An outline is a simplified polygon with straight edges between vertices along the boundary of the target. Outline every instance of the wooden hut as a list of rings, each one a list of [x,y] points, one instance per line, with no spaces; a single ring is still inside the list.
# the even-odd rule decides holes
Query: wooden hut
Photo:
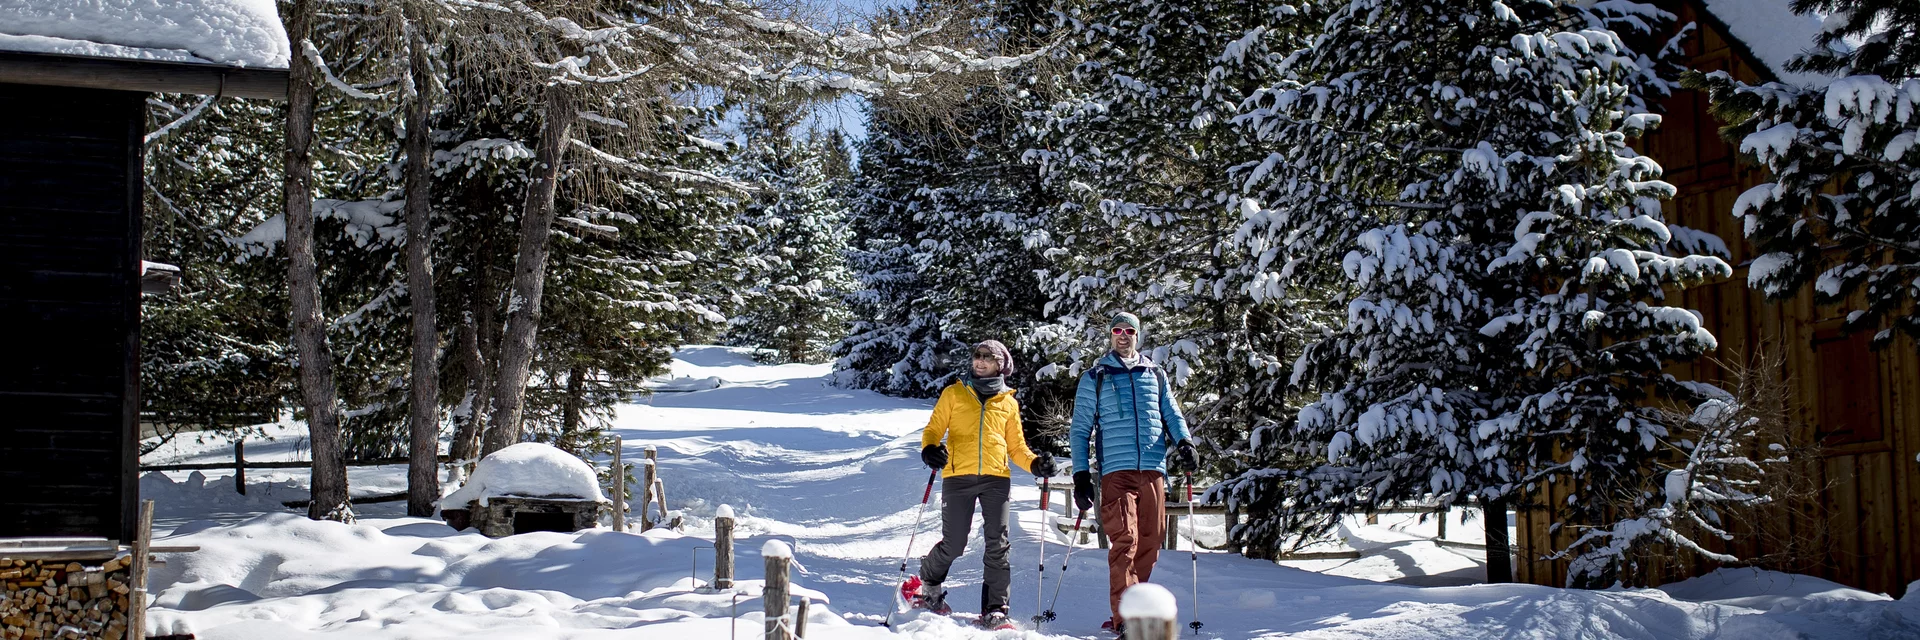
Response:
[[[1902,337],[1882,351],[1869,350],[1866,334],[1842,334],[1843,308],[1815,304],[1808,290],[1789,300],[1769,300],[1747,286],[1747,266],[1756,255],[1730,212],[1737,196],[1768,179],[1763,171],[1739,161],[1735,148],[1720,139],[1704,93],[1682,90],[1664,102],[1664,125],[1644,142],[1644,151],[1660,162],[1680,194],[1667,207],[1670,222],[1718,235],[1726,244],[1736,272],[1728,281],[1686,292],[1677,305],[1700,311],[1720,344],[1719,357],[1737,360],[1761,352],[1781,355],[1790,389],[1789,412],[1803,426],[1794,438],[1820,444],[1819,460],[1802,460],[1791,469],[1810,485],[1826,487],[1818,498],[1779,504],[1765,531],[1736,531],[1740,538],[1717,549],[1745,559],[1792,552],[1769,567],[1816,576],[1871,591],[1901,596],[1907,584],[1920,578],[1920,381],[1920,363],[1912,340]],[[1694,27],[1684,41],[1688,67],[1705,71],[1725,71],[1743,82],[1808,80],[1783,68],[1786,59],[1809,43],[1817,23],[1788,13],[1786,0],[1663,0],[1660,4]],[[1521,510],[1517,520],[1515,579],[1546,585],[1564,585],[1568,563],[1543,560],[1542,556],[1571,542],[1572,531],[1550,532],[1551,518],[1542,510]],[[1719,565],[1693,556],[1654,567],[1654,580],[1667,583],[1711,571]],[[1677,368],[1675,374],[1701,380],[1723,380],[1726,374],[1709,362]],[[1566,498],[1564,488],[1549,488],[1536,502],[1554,504]]]
[[[142,283],[142,148],[148,125],[146,100],[153,91],[284,100],[289,46],[271,4],[222,1],[132,4],[47,0],[0,7],[0,333],[8,343],[0,352],[0,537],[75,536],[133,541],[137,498],[140,314]]]

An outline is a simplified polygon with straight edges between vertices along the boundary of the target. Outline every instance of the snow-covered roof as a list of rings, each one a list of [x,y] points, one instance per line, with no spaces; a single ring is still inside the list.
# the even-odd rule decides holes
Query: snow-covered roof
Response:
[[[1727,35],[1751,52],[1757,62],[1782,81],[1791,84],[1806,86],[1823,85],[1831,79],[1821,74],[1789,71],[1787,67],[1789,61],[1816,46],[1815,39],[1823,30],[1823,17],[1816,15],[1803,15],[1792,12],[1789,0],[1700,0],[1705,9],[1729,31]]]
[[[604,502],[596,471],[583,460],[549,445],[540,443],[521,443],[504,448],[480,460],[467,483],[440,501],[442,508],[465,509],[469,502],[477,501],[485,505],[490,497],[505,496],[544,497],[565,497]]]
[[[59,54],[98,58],[195,63],[243,67],[285,69],[290,64],[291,46],[273,0],[0,0],[0,51]]]

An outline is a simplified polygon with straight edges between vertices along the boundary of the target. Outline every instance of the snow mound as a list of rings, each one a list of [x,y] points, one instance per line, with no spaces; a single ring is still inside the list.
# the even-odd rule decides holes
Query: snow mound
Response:
[[[1121,617],[1127,619],[1143,618],[1167,620],[1177,618],[1177,602],[1169,590],[1157,584],[1143,582],[1130,587],[1123,593],[1119,610]]]
[[[218,64],[247,67],[287,68],[292,49],[273,0],[0,0],[0,50],[88,56]]]
[[[583,460],[549,445],[540,443],[520,443],[500,450],[480,460],[467,484],[440,500],[443,508],[463,508],[473,500],[485,506],[491,497],[501,496],[552,498],[563,497],[605,502],[595,470]]]

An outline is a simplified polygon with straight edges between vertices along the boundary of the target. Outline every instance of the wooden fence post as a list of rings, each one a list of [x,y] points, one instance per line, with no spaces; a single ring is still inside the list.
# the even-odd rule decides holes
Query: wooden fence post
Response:
[[[1177,613],[1177,603],[1172,593],[1162,586],[1152,583],[1139,583],[1125,590],[1122,596],[1119,612],[1124,621],[1127,640],[1175,640],[1178,636]]]
[[[614,531],[626,532],[626,514],[628,502],[622,453],[623,449],[623,437],[615,435],[614,439],[612,459],[612,471],[615,497],[612,518]]]
[[[788,632],[787,604],[790,598],[789,583],[789,572],[793,549],[780,540],[770,540],[763,547],[765,589],[763,594],[765,621],[765,640],[795,640]]]
[[[657,477],[657,453],[654,445],[649,445],[644,448],[645,462],[643,484],[640,509],[640,525],[642,533],[653,528],[655,523],[649,519],[648,510],[652,500],[652,488]]]
[[[236,491],[242,495],[246,495],[245,465],[246,466],[244,455],[244,440],[240,440],[235,442],[235,483]]]
[[[155,502],[151,500],[143,500],[140,504],[138,515],[138,527],[131,551],[133,564],[131,575],[132,590],[128,597],[130,638],[145,638],[145,625],[147,602],[147,593],[146,582],[150,560],[152,522]]]
[[[714,575],[711,587],[717,590],[732,589],[734,585],[734,559],[733,550],[735,519],[733,511],[729,505],[721,504],[716,511],[715,522],[715,550]]]
[[[1439,512],[1438,534],[1437,537],[1438,540],[1445,540],[1447,535],[1447,527],[1450,508],[1443,506]]]
[[[803,640],[806,636],[806,628],[810,605],[810,597],[801,596],[793,627],[795,639]]]

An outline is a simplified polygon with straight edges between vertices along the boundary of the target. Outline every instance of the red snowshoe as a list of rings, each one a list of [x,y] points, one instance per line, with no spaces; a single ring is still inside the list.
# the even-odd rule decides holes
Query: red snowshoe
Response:
[[[1109,620],[1102,623],[1101,629],[1112,633],[1118,638],[1125,638],[1125,627],[1124,623]]]
[[[944,601],[945,591],[936,585],[927,585],[917,576],[912,576],[900,585],[900,593],[901,601],[913,609],[927,610],[942,615],[951,615],[951,607]]]

